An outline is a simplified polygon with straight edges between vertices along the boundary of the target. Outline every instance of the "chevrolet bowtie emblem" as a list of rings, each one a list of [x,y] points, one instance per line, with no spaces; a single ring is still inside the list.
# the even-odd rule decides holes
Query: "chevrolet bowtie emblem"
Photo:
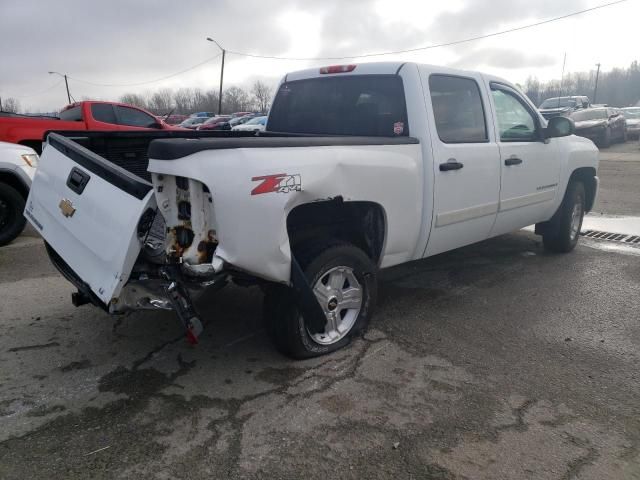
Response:
[[[63,215],[68,218],[73,216],[76,210],[77,209],[73,207],[73,203],[70,200],[66,199],[62,199],[59,204],[59,207]]]

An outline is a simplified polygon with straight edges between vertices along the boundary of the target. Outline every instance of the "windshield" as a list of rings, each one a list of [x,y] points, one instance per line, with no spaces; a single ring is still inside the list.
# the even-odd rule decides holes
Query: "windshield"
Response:
[[[584,121],[604,119],[608,118],[606,110],[602,109],[594,109],[590,110],[586,110],[575,113],[570,116],[575,121]]]
[[[403,86],[401,78],[395,75],[375,75],[357,76],[351,75],[342,77],[337,76],[316,78],[291,82],[283,84],[278,91],[270,114],[268,127],[269,131],[296,133],[335,135],[386,136],[409,135]]]
[[[265,123],[266,117],[256,117],[246,122],[245,125],[253,125],[260,124],[260,125]]]
[[[627,118],[640,119],[640,108],[625,108],[627,109],[622,109],[623,113],[623,115]]]
[[[574,98],[564,97],[559,97],[561,98],[555,97],[557,98],[550,98],[546,100],[541,104],[539,108],[543,109],[554,108],[558,108],[575,107],[577,102]]]

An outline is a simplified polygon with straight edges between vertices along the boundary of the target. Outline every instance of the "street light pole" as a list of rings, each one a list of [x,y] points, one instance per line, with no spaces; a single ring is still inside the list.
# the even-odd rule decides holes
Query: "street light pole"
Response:
[[[218,110],[218,115],[221,115],[222,111],[222,98],[223,86],[224,70],[225,62],[226,50],[219,45],[213,38],[207,36],[207,40],[216,44],[216,45],[222,52],[221,70],[220,75],[219,93]]]
[[[58,72],[52,71],[47,72],[50,74],[56,74],[64,78],[66,89],[68,100],[68,104],[71,104],[71,97],[69,89],[68,81],[67,76],[66,74],[62,74]]]
[[[599,62],[597,65],[596,63],[597,69],[595,83],[593,99],[593,102],[591,103],[597,103],[596,98],[597,100],[597,93],[599,74],[601,64]]]

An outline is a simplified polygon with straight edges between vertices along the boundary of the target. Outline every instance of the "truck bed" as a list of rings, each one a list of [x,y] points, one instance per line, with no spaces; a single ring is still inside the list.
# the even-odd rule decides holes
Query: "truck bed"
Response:
[[[66,137],[110,162],[147,181],[152,180],[147,170],[149,157],[160,160],[169,160],[186,156],[204,150],[244,148],[268,148],[351,145],[398,145],[419,143],[417,139],[405,136],[389,137],[319,136],[315,135],[262,132],[257,137],[254,132],[230,131],[166,131],[134,132],[112,131],[66,131],[50,132]]]

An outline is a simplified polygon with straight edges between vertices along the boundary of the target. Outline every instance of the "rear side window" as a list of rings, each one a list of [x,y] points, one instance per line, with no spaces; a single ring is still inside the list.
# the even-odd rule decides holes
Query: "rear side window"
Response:
[[[116,118],[114,113],[113,106],[109,104],[91,104],[91,110],[93,118],[97,121],[112,124],[117,124]]]
[[[268,119],[268,130],[278,132],[327,135],[385,136],[409,136],[409,130],[402,79],[396,75],[351,75],[342,77],[338,76],[317,78],[290,82],[281,85],[277,94]]]
[[[116,106],[118,120],[118,124],[123,125],[149,128],[158,123],[158,120],[148,114],[136,109],[122,106]]]
[[[80,105],[70,108],[60,112],[59,117],[61,120],[68,121],[82,121],[82,114]]]
[[[479,88],[475,80],[447,75],[430,75],[429,84],[434,116],[438,135],[441,141],[445,143],[479,143],[488,141],[487,131],[484,110]]]

